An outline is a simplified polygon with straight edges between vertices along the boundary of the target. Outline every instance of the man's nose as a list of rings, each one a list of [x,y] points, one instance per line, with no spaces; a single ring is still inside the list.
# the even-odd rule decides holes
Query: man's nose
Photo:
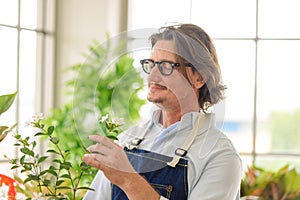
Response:
[[[157,64],[155,64],[155,65],[151,70],[148,76],[148,81],[152,81],[157,82],[161,80],[162,74],[161,74]]]
[[[150,70],[150,74],[160,74],[160,69],[159,71],[158,63],[154,63],[154,65],[152,69]]]

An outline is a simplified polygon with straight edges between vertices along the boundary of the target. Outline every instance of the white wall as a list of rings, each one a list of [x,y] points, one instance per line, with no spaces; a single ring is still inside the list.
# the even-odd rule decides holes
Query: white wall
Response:
[[[55,84],[56,82],[55,91],[55,106],[61,105],[67,101],[65,84],[67,80],[69,80],[72,74],[68,74],[62,71],[66,68],[83,61],[82,53],[87,51],[92,40],[95,39],[100,42],[104,42],[106,38],[107,33],[113,36],[127,29],[127,0],[57,0],[57,16],[56,21],[57,25],[56,30],[57,34],[56,39],[56,63]]]

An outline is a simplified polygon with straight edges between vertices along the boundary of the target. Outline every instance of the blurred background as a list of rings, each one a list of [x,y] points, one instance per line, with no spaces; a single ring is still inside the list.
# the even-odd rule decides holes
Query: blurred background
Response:
[[[86,61],[84,53],[89,54],[89,47],[95,40],[100,44],[106,43],[108,37],[115,37],[122,33],[139,29],[158,28],[167,24],[178,23],[193,23],[199,25],[214,39],[223,76],[223,81],[227,86],[226,100],[220,105],[223,111],[219,118],[218,126],[231,138],[242,157],[245,169],[249,165],[254,164],[269,169],[277,169],[288,163],[300,170],[300,94],[297,88],[300,86],[300,62],[299,58],[300,50],[300,28],[299,24],[300,14],[300,1],[294,0],[134,0],[0,0],[0,95],[18,91],[18,96],[12,107],[0,119],[0,124],[11,124],[18,122],[20,130],[27,119],[35,113],[44,113],[46,117],[53,115],[52,109],[61,107],[72,100],[67,82],[76,76],[69,67]],[[13,157],[18,157],[17,148],[13,146],[14,139],[10,134],[0,145],[0,168],[2,174],[11,175],[10,165],[3,154]],[[138,51],[131,54],[134,67],[139,68],[138,61],[144,58],[144,52]],[[142,118],[149,112],[147,106],[142,106],[139,112]],[[40,150],[44,148],[41,142]]]

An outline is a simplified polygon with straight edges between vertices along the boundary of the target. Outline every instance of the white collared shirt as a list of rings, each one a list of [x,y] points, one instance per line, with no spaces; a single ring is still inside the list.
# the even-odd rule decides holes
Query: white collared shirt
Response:
[[[216,128],[215,123],[214,114],[206,114],[204,122],[195,140],[184,159],[188,159],[188,200],[236,200],[240,199],[239,195],[240,183],[242,176],[242,165],[241,158],[231,142],[226,135]],[[188,113],[183,116],[180,122],[170,128],[164,128],[159,122],[159,118],[161,114],[160,110],[154,111],[152,119],[142,124],[133,127],[119,135],[119,139],[118,143],[123,146],[131,140],[143,136],[147,130],[147,133],[138,148],[173,157],[176,149],[182,146],[186,138],[193,128],[199,113],[195,112]],[[91,186],[96,191],[88,191],[84,199],[89,200],[96,199],[107,200],[111,199],[111,184],[100,170],[96,176]],[[154,142],[159,140],[159,145]],[[164,131],[164,135],[160,134]],[[166,199],[162,197],[161,199]]]

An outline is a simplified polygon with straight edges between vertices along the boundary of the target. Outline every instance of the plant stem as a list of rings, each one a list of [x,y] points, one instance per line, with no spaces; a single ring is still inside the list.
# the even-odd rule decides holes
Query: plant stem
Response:
[[[73,199],[75,200],[76,196],[76,192],[79,191],[77,189],[80,182],[80,180],[83,174],[82,170],[78,178],[78,180],[75,187],[73,191]]]

